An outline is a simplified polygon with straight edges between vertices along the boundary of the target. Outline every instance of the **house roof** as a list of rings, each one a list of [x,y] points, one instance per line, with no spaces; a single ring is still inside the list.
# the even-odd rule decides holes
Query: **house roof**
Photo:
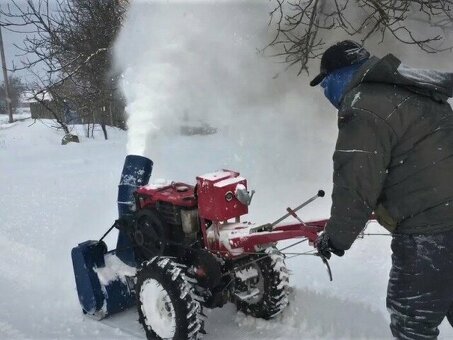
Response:
[[[27,91],[23,91],[20,96],[19,102],[24,104],[28,104],[33,103],[39,101],[35,99],[35,95],[38,91],[29,90]],[[43,100],[52,101],[53,99],[50,93],[46,91],[43,92],[39,91],[40,92],[37,97],[39,98],[37,99]]]

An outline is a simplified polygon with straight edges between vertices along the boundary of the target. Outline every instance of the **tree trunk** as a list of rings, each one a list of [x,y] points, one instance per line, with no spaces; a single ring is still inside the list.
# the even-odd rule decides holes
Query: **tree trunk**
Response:
[[[108,136],[106,127],[105,123],[102,123],[101,126],[104,136],[105,140],[108,140]]]

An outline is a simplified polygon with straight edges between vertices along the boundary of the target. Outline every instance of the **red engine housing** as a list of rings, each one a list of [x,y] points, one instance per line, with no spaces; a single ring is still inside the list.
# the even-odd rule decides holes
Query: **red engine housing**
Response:
[[[245,178],[239,176],[238,172],[226,170],[216,172],[203,175],[197,177],[197,189],[199,212],[200,217],[207,220],[218,221],[226,221],[233,218],[237,218],[248,213],[248,206],[240,202],[235,195],[238,185],[246,189],[247,187],[247,182]]]

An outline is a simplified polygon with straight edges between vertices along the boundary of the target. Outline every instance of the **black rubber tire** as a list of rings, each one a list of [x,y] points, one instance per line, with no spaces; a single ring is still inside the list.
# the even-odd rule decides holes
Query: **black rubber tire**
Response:
[[[185,267],[169,258],[160,257],[156,257],[148,261],[143,263],[141,268],[137,274],[136,289],[137,305],[139,317],[139,321],[142,325],[146,333],[147,339],[162,339],[152,328],[148,322],[144,308],[145,301],[142,301],[142,288],[147,280],[152,279],[157,281],[170,298],[175,315],[175,330],[173,339],[178,340],[186,340],[199,339],[204,332],[204,322],[202,308],[194,293],[192,284],[188,282],[185,273]]]
[[[239,310],[246,314],[259,318],[270,319],[278,315],[285,309],[289,302],[288,296],[289,292],[289,275],[284,260],[284,256],[274,252],[273,248],[269,248],[263,255],[258,255],[250,256],[238,262],[238,268],[251,261],[261,259],[251,265],[258,270],[263,282],[263,289],[260,299],[257,301],[250,302],[242,300],[233,294],[233,301]],[[242,281],[236,276],[235,284],[235,288],[240,290]]]
[[[141,246],[136,239],[134,241],[136,245],[136,252],[141,260],[148,260],[156,256],[160,256],[164,254],[167,238],[165,232],[166,226],[162,221],[157,212],[153,209],[146,208],[137,212],[136,225],[136,229],[141,233],[144,242]]]

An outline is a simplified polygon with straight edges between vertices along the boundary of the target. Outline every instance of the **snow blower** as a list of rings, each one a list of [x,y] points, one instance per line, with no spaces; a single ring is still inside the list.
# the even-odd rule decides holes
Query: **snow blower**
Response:
[[[261,225],[241,221],[241,217],[247,213],[254,193],[247,190],[247,180],[234,171],[223,170],[196,177],[196,185],[177,182],[162,186],[147,185],[153,162],[141,156],[127,156],[120,182],[118,198],[119,218],[99,241],[88,241],[80,244],[71,251],[78,293],[83,312],[93,317],[102,318],[136,304],[140,321],[148,339],[197,339],[202,336],[206,319],[202,309],[220,307],[232,301],[240,311],[258,318],[270,319],[282,312],[288,304],[288,287],[289,277],[285,262],[285,255],[318,255],[314,249],[304,253],[286,253],[287,249],[306,241],[313,243],[324,228],[327,220],[305,222],[297,215],[297,211],[325,193],[321,191],[311,198],[272,223]],[[119,230],[117,249],[110,252],[102,240],[113,227]],[[291,245],[278,250],[277,241],[299,238]],[[281,224],[283,220],[291,216],[296,219],[297,223]]]

